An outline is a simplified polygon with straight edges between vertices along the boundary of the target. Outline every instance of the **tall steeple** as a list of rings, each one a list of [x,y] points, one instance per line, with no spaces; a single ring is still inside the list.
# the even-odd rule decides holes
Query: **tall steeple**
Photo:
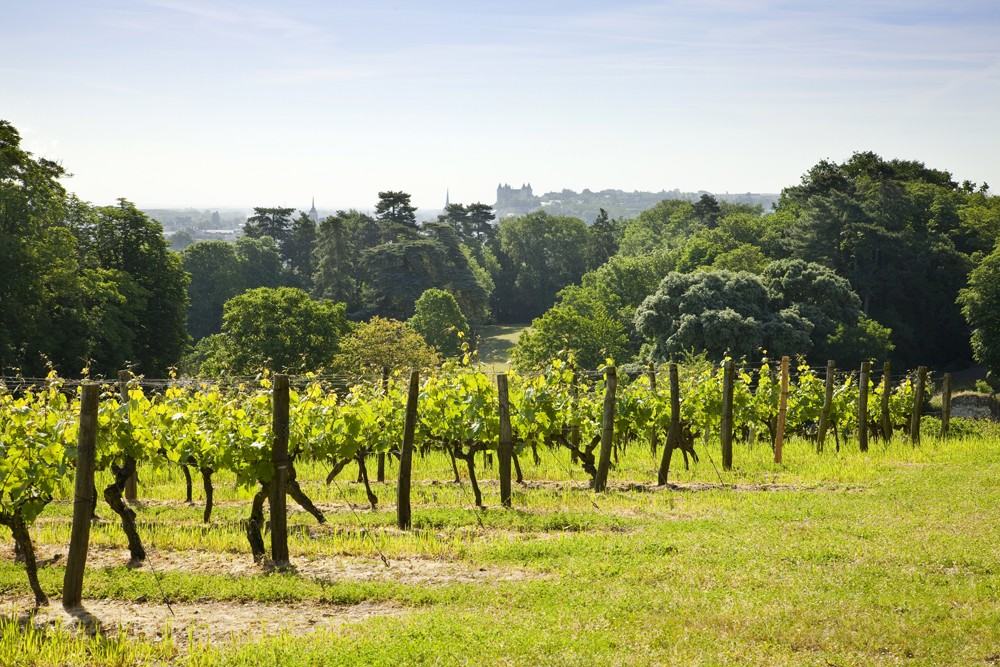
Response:
[[[445,209],[447,209],[450,204],[450,195],[449,190],[450,189],[446,188],[446,192]]]
[[[311,208],[308,214],[311,219],[318,224],[318,213],[315,206],[315,199],[313,196]]]

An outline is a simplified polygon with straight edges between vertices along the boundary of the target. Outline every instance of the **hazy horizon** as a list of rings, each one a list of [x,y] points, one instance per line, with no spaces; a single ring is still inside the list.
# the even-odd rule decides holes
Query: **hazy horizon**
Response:
[[[441,208],[447,187],[454,202],[494,202],[496,182],[531,183],[537,192],[569,188],[777,193],[821,158],[842,160],[861,149],[950,170],[958,180],[1000,183],[1000,133],[994,128],[1000,93],[1000,9],[992,2],[849,2],[818,6],[803,2],[446,2],[421,3],[419,8],[386,2],[344,4],[302,0],[284,3],[176,0],[73,2],[43,0],[7,5],[0,33],[0,116],[19,128],[29,151],[60,161],[73,175],[66,187],[85,199],[103,204],[124,196],[144,208],[238,208],[260,205],[306,206],[314,195],[320,208],[373,206],[379,190],[406,190],[420,208]]]

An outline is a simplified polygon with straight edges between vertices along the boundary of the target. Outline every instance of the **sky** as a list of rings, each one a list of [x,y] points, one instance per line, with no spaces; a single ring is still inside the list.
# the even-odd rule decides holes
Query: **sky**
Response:
[[[285,205],[307,208],[313,195],[319,208],[372,207],[379,190],[406,190],[421,208],[441,208],[447,187],[452,201],[493,203],[497,182],[531,183],[537,192],[570,188],[778,193],[821,159],[843,160],[859,149],[920,161],[952,172],[957,179],[1000,184],[1000,4],[994,0],[945,2],[869,0],[799,2],[715,0],[648,2],[581,0],[434,1],[54,0],[0,0],[0,118],[15,123],[29,151],[61,162],[71,174],[66,188],[97,204],[124,197],[144,206],[240,207]]]

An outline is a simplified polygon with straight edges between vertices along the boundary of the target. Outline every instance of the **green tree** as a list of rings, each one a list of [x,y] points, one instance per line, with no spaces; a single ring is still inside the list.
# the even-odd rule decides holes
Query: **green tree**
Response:
[[[415,213],[417,209],[411,205],[411,196],[405,192],[397,191],[378,192],[379,200],[375,206],[377,220],[381,230],[381,240],[386,241],[393,241],[399,238],[412,238],[416,236],[417,228]]]
[[[295,210],[294,208],[278,207],[254,207],[253,214],[249,216],[244,226],[244,235],[253,238],[270,237],[281,247],[288,236],[292,226],[291,217]]]
[[[224,304],[243,289],[242,270],[235,248],[232,244],[221,241],[202,241],[189,246],[182,254],[183,268],[191,276],[188,289],[189,305],[187,317],[188,330],[193,339],[197,340],[220,331]]]
[[[518,369],[533,369],[542,367],[555,357],[572,350],[580,367],[587,369],[597,368],[609,357],[618,361],[625,361],[628,339],[625,328],[613,312],[609,310],[606,303],[587,290],[576,286],[564,288],[560,295],[560,302],[533,321],[530,328],[523,332],[512,352],[513,362]]]
[[[375,316],[368,321],[359,324],[341,341],[340,350],[334,358],[333,366],[338,372],[353,376],[365,374],[380,374],[384,367],[392,371],[407,371],[411,369],[424,369],[437,366],[440,362],[436,353],[421,336],[404,322]]]
[[[169,368],[179,361],[188,343],[186,320],[188,301],[188,277],[183,268],[180,256],[168,249],[161,226],[125,199],[120,199],[117,206],[96,207],[95,212],[95,225],[90,231],[95,258],[100,268],[117,270],[128,274],[145,296],[143,307],[136,317],[143,324],[135,333],[134,363],[139,371],[148,375],[164,376]]]
[[[597,217],[588,229],[589,235],[589,247],[588,266],[593,269],[602,265],[617,252],[620,238],[620,226],[617,220],[612,220],[605,209],[601,208]]]
[[[693,210],[696,217],[706,228],[715,228],[722,213],[721,208],[717,199],[710,194],[705,193],[701,195],[698,201],[693,204]]]
[[[989,381],[993,387],[1000,386],[1000,246],[991,253],[970,273],[967,286],[961,290],[958,300],[965,318],[972,330],[971,341],[972,350],[976,360],[987,368]]]
[[[690,351],[705,352],[712,360],[719,360],[727,354],[737,357],[757,358],[762,350],[777,354],[798,354],[810,351],[812,324],[792,309],[777,310],[772,295],[760,277],[753,274],[721,271],[689,274],[671,273],[664,278],[656,292],[645,299],[635,313],[636,329],[651,346],[650,352],[658,359],[673,358]]]
[[[292,222],[285,241],[281,248],[288,278],[287,283],[307,290],[311,290],[314,270],[314,251],[317,239],[317,225],[310,216],[303,212]]]
[[[232,374],[253,374],[264,368],[292,372],[313,371],[328,367],[341,339],[349,330],[345,304],[311,299],[305,291],[292,287],[262,288],[251,289],[231,299],[225,303],[221,333],[204,339],[196,348],[194,358],[200,361],[202,371]]]
[[[776,214],[785,234],[785,244],[791,256],[826,265],[848,279],[861,299],[864,314],[892,328],[896,360],[904,365],[948,363],[969,356],[968,331],[955,300],[972,265],[971,253],[984,246],[971,219],[977,212],[964,211],[963,202],[973,197],[961,189],[948,172],[930,169],[920,162],[883,159],[872,152],[857,153],[845,163],[820,162],[805,174],[800,185],[784,189]],[[926,326],[929,314],[934,320],[934,326]]]
[[[282,283],[282,263],[278,248],[274,239],[268,236],[258,238],[246,237],[239,238],[235,245],[235,251],[239,263],[240,279],[240,291],[257,287],[279,287]]]
[[[360,215],[355,211],[349,212],[339,211],[334,215],[326,218],[319,225],[314,257],[313,293],[318,297],[345,302],[350,307],[357,303],[356,257],[356,249],[349,224],[349,215]]]
[[[440,289],[432,288],[424,292],[416,302],[414,315],[408,321],[409,325],[443,356],[452,357],[461,355],[463,342],[470,343],[470,329],[467,321],[454,296],[450,293]]]
[[[588,234],[587,225],[577,218],[551,216],[544,212],[538,212],[501,221],[500,236],[502,249],[509,259],[515,276],[511,293],[507,295],[511,302],[508,307],[513,317],[521,320],[536,317],[552,305],[558,291],[567,285],[578,282],[587,268]]]

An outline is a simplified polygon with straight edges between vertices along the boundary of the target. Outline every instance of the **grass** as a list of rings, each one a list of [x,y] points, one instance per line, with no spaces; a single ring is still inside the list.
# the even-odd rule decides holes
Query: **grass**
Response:
[[[529,326],[525,324],[515,324],[513,325],[487,325],[479,328],[477,332],[478,338],[478,350],[480,362],[496,371],[504,371],[509,369],[510,363],[511,351],[522,333]]]
[[[475,512],[468,489],[439,481],[451,478],[448,461],[439,455],[416,460],[413,506],[416,529],[407,535],[392,528],[392,509],[351,511],[346,504],[364,505],[363,489],[352,481],[325,487],[322,467],[305,467],[299,475],[331,521],[321,531],[305,513],[291,515],[293,559],[332,554],[446,559],[488,568],[521,568],[536,575],[518,580],[426,585],[382,580],[320,581],[292,574],[231,576],[182,572],[91,568],[86,575],[86,599],[159,600],[163,591],[175,601],[307,602],[332,605],[379,600],[404,606],[406,612],[299,637],[277,636],[251,642],[190,646],[123,637],[87,638],[61,630],[26,630],[11,621],[0,623],[0,665],[255,665],[424,664],[985,665],[1000,664],[1000,447],[997,438],[979,436],[913,446],[899,440],[861,455],[854,444],[818,456],[807,441],[786,442],[784,466],[773,465],[768,447],[737,445],[734,471],[717,470],[717,444],[701,447],[702,462],[688,471],[675,459],[673,480],[681,484],[703,483],[699,490],[646,489],[619,484],[601,496],[577,487],[586,477],[562,454],[543,452],[540,466],[523,459],[527,479],[551,482],[516,491],[514,512],[496,508],[495,471],[482,470],[488,510]],[[154,500],[140,510],[142,536],[156,549],[248,553],[238,522],[247,512],[248,492],[219,479],[217,516],[209,529],[199,527],[200,507],[185,507],[176,471],[145,470],[141,494]],[[61,500],[48,509],[32,533],[42,545],[66,545],[71,508]],[[629,449],[611,475],[613,482],[650,482],[657,463],[645,447]],[[0,599],[28,593],[22,568],[0,562]],[[110,522],[95,526],[94,543],[124,547],[122,532]],[[42,570],[42,586],[56,595],[63,569],[52,565]],[[394,487],[377,485],[384,502],[392,502]]]

